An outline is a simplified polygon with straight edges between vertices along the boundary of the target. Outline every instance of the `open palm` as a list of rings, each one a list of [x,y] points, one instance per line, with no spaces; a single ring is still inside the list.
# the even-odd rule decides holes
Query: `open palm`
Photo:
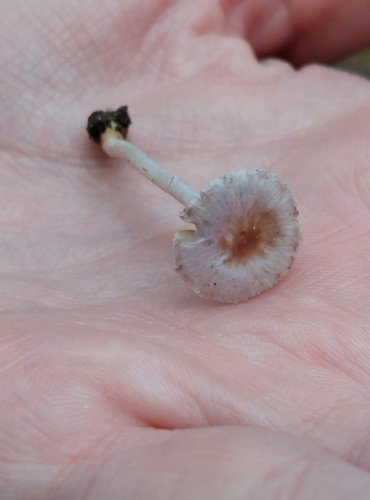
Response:
[[[256,61],[245,35],[260,55],[284,48],[298,61],[336,54],[332,33],[327,54],[313,40],[325,31],[325,26],[294,32],[287,13],[278,2],[225,2],[144,0],[139,2],[113,0],[72,2],[32,0],[28,2],[2,0],[0,8],[2,31],[0,94],[1,111],[0,264],[2,270],[0,356],[0,499],[9,499],[268,499],[368,499],[370,488],[370,309],[370,218],[369,121],[370,87],[366,81],[315,65],[298,71],[279,60]],[[107,158],[86,138],[85,121],[91,110],[128,104],[132,118],[131,140],[198,189],[225,172],[256,166],[278,172],[295,192],[304,240],[290,275],[270,292],[236,306],[215,304],[199,298],[174,274],[171,249],[172,234],[185,226],[177,217],[181,207],[126,166]],[[361,44],[360,30],[347,38]],[[338,36],[338,53],[347,48]]]

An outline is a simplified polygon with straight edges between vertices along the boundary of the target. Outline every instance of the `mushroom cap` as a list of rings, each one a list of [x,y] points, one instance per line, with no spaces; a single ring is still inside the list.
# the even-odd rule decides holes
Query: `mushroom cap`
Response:
[[[196,225],[196,230],[176,232],[173,242],[173,247],[176,270],[191,286],[196,293],[205,298],[222,302],[233,303],[249,299],[274,286],[290,270],[300,239],[300,232],[298,220],[298,212],[292,192],[276,173],[258,169],[248,169],[225,175],[215,180],[193,200],[180,216],[185,221]]]

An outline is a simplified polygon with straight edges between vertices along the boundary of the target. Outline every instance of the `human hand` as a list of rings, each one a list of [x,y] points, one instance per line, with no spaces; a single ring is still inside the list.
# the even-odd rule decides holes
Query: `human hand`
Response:
[[[140,3],[116,0],[75,2],[2,1],[1,10],[3,46],[1,53],[1,233],[0,262],[2,267],[0,357],[0,499],[228,499],[368,499],[370,490],[369,405],[370,372],[369,307],[369,128],[370,87],[367,81],[314,65],[297,72],[280,60],[256,61],[244,34],[260,56],[283,51],[296,62],[335,57],[368,42],[369,2],[312,2],[305,0],[286,2],[200,2],[144,0]],[[304,241],[288,277],[270,292],[237,307],[202,301],[177,277],[172,268],[171,237],[182,225],[178,218],[179,205],[127,168],[104,157],[87,138],[84,125],[91,110],[128,104],[133,120],[130,139],[199,190],[221,173],[257,166],[278,172],[296,193]]]

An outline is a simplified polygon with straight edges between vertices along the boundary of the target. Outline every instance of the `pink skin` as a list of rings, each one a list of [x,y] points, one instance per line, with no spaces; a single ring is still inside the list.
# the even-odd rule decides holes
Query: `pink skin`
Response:
[[[314,65],[297,72],[281,61],[256,62],[245,35],[260,54],[286,52],[300,63],[317,58],[328,60],[369,42],[369,1],[197,1],[143,0],[139,3],[127,0],[70,2],[33,0],[1,2],[2,36],[0,92],[1,115],[0,250],[1,279],[0,390],[0,496],[14,500],[83,499],[304,499],[369,499],[370,484],[370,285],[370,148],[370,84],[363,80]],[[178,218],[179,205],[134,172],[105,157],[85,136],[85,121],[91,110],[129,103],[134,124],[130,133],[131,140],[198,189],[223,173],[247,166],[276,170],[291,186],[299,203],[304,240],[292,271],[278,287],[254,300],[231,307],[200,300],[173,272],[171,246],[172,234],[183,227]]]

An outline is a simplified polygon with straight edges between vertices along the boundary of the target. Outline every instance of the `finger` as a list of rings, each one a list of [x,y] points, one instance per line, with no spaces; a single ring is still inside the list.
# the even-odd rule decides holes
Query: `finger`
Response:
[[[290,13],[293,30],[293,35],[287,46],[287,52],[292,59],[300,63],[316,60],[331,61],[342,57],[368,46],[370,42],[370,32],[369,28],[370,18],[370,0],[357,0],[350,2],[343,0],[330,0],[313,2],[309,0],[290,0]]]
[[[311,61],[330,61],[344,56],[350,53],[370,45],[370,0],[355,0],[351,2],[344,0],[262,0],[248,1],[244,0],[237,2],[229,0],[224,3],[229,26],[245,36],[250,42],[259,56],[284,51],[293,62],[301,64]]]
[[[173,431],[147,429],[135,431],[123,438],[121,432],[104,444],[100,442],[94,450],[95,459],[86,460],[82,455],[64,463],[44,465],[47,476],[43,475],[41,465],[37,464],[35,473],[31,475],[31,467],[21,479],[20,471],[26,468],[13,465],[10,477],[14,478],[3,483],[6,498],[21,498],[26,491],[28,500],[50,498],[60,500],[67,498],[111,499],[176,500],[222,500],[226,498],[240,500],[248,498],[268,500],[276,499],[313,500],[325,496],[325,500],[345,500],[352,498],[359,500],[367,500],[370,489],[370,477],[366,472],[337,459],[306,443],[290,439],[284,436],[251,428],[233,427],[210,428]],[[45,486],[45,476],[53,478],[50,486]]]

